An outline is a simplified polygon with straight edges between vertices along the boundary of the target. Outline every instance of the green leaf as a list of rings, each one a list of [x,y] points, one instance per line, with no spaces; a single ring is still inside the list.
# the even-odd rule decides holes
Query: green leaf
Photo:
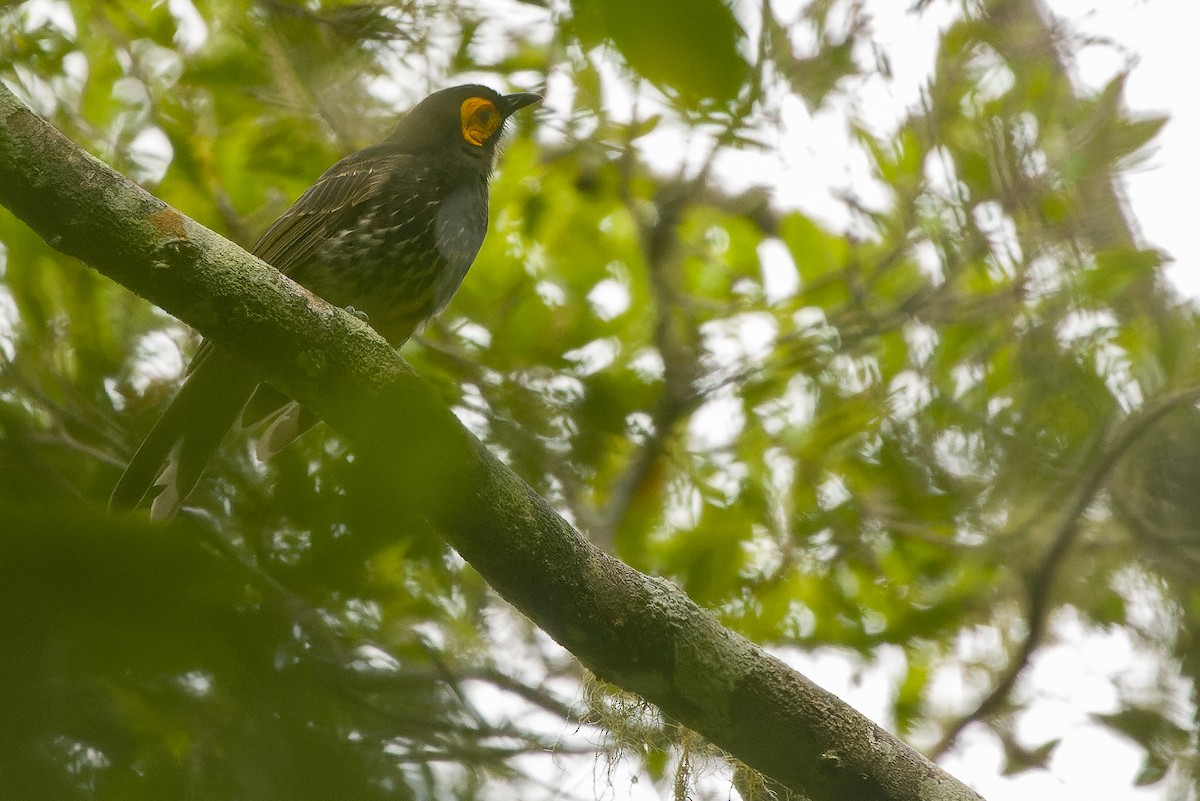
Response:
[[[859,73],[853,57],[856,40],[852,35],[840,42],[825,41],[816,55],[809,57],[799,57],[794,52],[788,28],[780,24],[773,14],[768,14],[765,22],[772,54],[780,71],[790,86],[807,104],[811,110],[819,108],[825,99],[843,79]]]
[[[730,7],[720,0],[689,0],[685,8],[670,0],[573,0],[572,6],[581,37],[586,41],[609,40],[632,69],[659,87],[676,91],[684,102],[695,107],[706,102],[725,103],[735,99],[750,75],[750,67],[739,49],[745,37]]]

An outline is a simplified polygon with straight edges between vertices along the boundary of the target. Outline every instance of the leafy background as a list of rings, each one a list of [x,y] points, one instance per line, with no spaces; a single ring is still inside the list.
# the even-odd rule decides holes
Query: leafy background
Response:
[[[493,184],[492,231],[459,296],[404,353],[489,446],[596,542],[644,572],[669,577],[729,626],[795,661],[830,653],[862,680],[885,684],[880,721],[932,755],[951,760],[967,734],[1000,744],[1006,772],[1039,771],[1053,758],[1057,739],[1031,739],[1020,723],[1043,702],[1027,678],[1031,663],[1072,631],[1119,638],[1139,654],[1139,674],[1105,679],[1114,703],[1093,722],[1141,746],[1139,783],[1183,796],[1200,780],[1194,698],[1200,594],[1197,314],[1163,283],[1163,255],[1141,243],[1113,185],[1164,124],[1125,111],[1122,75],[1096,93],[1072,85],[1072,56],[1081,43],[1031,0],[918,4],[909,12],[942,26],[932,78],[895,128],[880,132],[867,121],[860,99],[891,72],[868,4],[819,0],[807,4],[635,3],[624,0],[350,3],[33,0],[0,6],[0,79],[74,140],[199,221],[246,245],[337,157],[383,136],[399,111],[430,90],[464,79],[547,92],[546,109],[518,123]],[[0,213],[0,709],[0,795],[17,798],[525,798],[624,794],[623,770],[663,797],[762,797],[762,785],[635,701],[601,685],[511,610],[418,521],[394,520],[334,436],[321,430],[264,467],[231,438],[194,499],[195,511],[168,532],[105,518],[102,505],[124,462],[167,401],[197,340],[176,321],[79,264],[60,257],[7,213]],[[795,115],[818,123],[836,114],[873,192],[830,191],[837,212],[820,219],[788,207],[745,178],[787,164]],[[1094,681],[1092,665],[1066,668]]]

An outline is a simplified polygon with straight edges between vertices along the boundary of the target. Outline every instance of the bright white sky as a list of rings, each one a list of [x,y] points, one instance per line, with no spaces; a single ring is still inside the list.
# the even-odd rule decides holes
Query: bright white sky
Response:
[[[1127,86],[1130,105],[1136,111],[1167,113],[1172,117],[1147,162],[1132,169],[1126,179],[1128,198],[1145,240],[1169,253],[1176,260],[1168,271],[1180,289],[1190,297],[1200,297],[1200,239],[1194,230],[1198,207],[1194,189],[1200,182],[1200,92],[1195,85],[1200,72],[1200,55],[1193,37],[1200,19],[1200,5],[1186,0],[1051,0],[1050,5],[1061,15],[1073,21],[1083,31],[1108,38],[1125,50],[1124,54],[1112,47],[1093,47],[1082,55],[1079,65],[1082,79],[1091,86],[1099,85],[1121,68],[1126,56],[1135,60]]]
[[[1168,252],[1175,260],[1168,273],[1186,295],[1200,297],[1200,239],[1193,231],[1198,204],[1183,195],[1184,188],[1200,185],[1200,92],[1194,85],[1200,73],[1200,57],[1192,37],[1200,17],[1200,4],[1173,0],[1048,0],[1049,7],[1077,33],[1091,35],[1100,41],[1080,53],[1077,77],[1083,85],[1098,89],[1123,69],[1132,68],[1127,84],[1127,99],[1133,111],[1149,114],[1168,113],[1172,119],[1144,160],[1125,175],[1128,200],[1146,243]],[[837,156],[847,138],[837,109],[810,116],[798,99],[784,107],[784,122],[797,139],[786,143],[786,163],[777,183],[777,201],[835,224],[844,223],[830,189],[852,186],[870,200],[866,166]],[[893,83],[869,82],[851,102],[884,130],[917,100],[917,93],[932,69],[937,30],[953,18],[955,3],[935,3],[920,20],[907,12],[910,2],[876,0],[868,4],[877,40],[886,48],[897,76]]]

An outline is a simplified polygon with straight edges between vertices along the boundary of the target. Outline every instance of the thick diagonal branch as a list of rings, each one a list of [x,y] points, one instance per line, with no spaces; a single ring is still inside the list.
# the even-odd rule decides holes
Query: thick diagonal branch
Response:
[[[399,356],[361,321],[324,303],[231,243],[185,217],[81,151],[0,87],[0,201],[50,243],[168,309],[262,372],[264,377],[318,412],[353,447],[356,465],[387,489],[372,498],[392,498],[396,507],[378,513],[425,517],[498,592],[573,653],[599,677],[644,696],[670,716],[788,788],[812,799],[977,799],[976,794],[845,704],[719,623],[672,584],[643,575],[594,548],[468,432],[426,384],[413,376]]]

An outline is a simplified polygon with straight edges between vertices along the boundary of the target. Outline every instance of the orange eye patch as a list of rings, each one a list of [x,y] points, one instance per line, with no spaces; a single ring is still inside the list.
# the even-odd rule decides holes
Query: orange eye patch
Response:
[[[460,106],[461,124],[461,132],[465,141],[477,146],[482,146],[500,127],[503,121],[503,117],[492,101],[479,97],[473,97],[464,101]]]

